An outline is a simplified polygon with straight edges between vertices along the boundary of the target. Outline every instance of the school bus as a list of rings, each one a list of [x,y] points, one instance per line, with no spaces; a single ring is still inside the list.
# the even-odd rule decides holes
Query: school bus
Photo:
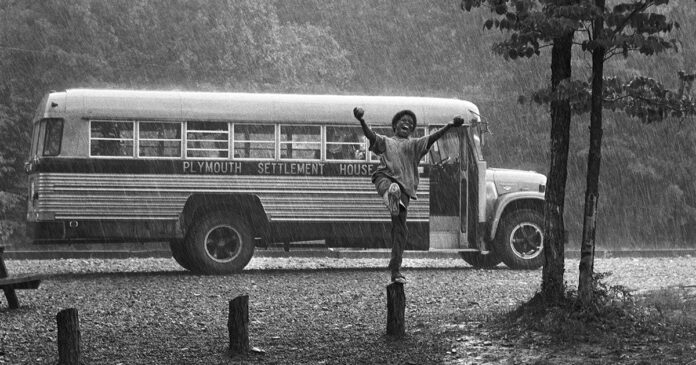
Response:
[[[25,166],[29,180],[27,228],[34,244],[129,242],[169,242],[174,259],[183,267],[197,273],[225,274],[242,270],[252,257],[256,246],[323,239],[329,247],[389,248],[390,217],[370,180],[380,158],[368,150],[368,143],[351,111],[357,106],[363,107],[372,129],[380,134],[391,135],[391,117],[401,109],[412,109],[419,118],[415,136],[427,135],[460,114],[467,121],[462,128],[454,128],[434,144],[419,166],[420,181],[418,197],[408,208],[409,250],[458,250],[466,261],[476,267],[491,267],[503,262],[512,269],[535,269],[543,264],[543,202],[546,177],[534,172],[488,168],[480,150],[488,124],[482,123],[477,106],[465,100],[425,97],[240,93],[74,89],[46,94],[35,113],[30,157]]]

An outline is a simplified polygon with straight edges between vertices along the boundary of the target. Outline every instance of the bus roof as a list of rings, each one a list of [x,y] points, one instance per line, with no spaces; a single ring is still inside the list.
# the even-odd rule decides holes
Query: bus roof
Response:
[[[424,97],[388,96],[286,94],[167,91],[76,89],[70,89],[63,92],[54,92],[48,95],[44,105],[44,117],[56,117],[65,114],[86,119],[124,119],[242,121],[295,122],[318,122],[334,124],[351,124],[356,123],[352,113],[353,107],[360,106],[365,110],[365,118],[368,123],[376,125],[383,124],[390,125],[393,115],[402,109],[410,109],[416,114],[420,124],[445,124],[457,115],[462,115],[466,121],[478,118],[479,110],[472,102],[456,99]]]

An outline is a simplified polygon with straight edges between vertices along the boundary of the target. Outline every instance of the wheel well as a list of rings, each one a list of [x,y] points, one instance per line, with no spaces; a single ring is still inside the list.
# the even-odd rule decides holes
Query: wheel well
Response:
[[[505,208],[500,218],[503,219],[508,215],[515,211],[526,209],[530,210],[534,210],[538,212],[543,215],[543,211],[544,207],[542,200],[534,199],[519,199],[521,200],[516,200],[508,204]]]
[[[180,219],[181,226],[185,235],[196,218],[209,213],[217,211],[230,211],[237,212],[244,218],[251,229],[254,236],[265,238],[269,229],[269,225],[268,218],[258,196],[250,194],[234,194],[230,195],[216,194],[194,194],[189,197],[185,205]]]
[[[501,226],[501,222],[505,220],[509,214],[511,214],[516,211],[523,210],[533,210],[538,212],[543,215],[544,207],[544,201],[539,199],[519,199],[511,202],[506,206],[500,216],[500,218],[495,226],[496,227],[490,227],[491,231],[489,231],[487,235],[492,241],[496,236]]]

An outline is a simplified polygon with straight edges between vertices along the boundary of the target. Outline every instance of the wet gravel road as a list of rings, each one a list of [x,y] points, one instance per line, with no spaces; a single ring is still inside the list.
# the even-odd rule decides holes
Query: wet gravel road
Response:
[[[696,286],[696,258],[688,255],[683,257],[639,258],[599,258],[595,260],[595,272],[609,272],[613,273],[605,280],[611,285],[622,285],[632,290],[650,290],[672,286]],[[7,266],[10,273],[42,274],[48,276],[92,273],[171,272],[184,271],[173,259],[159,258],[133,258],[131,259],[71,259],[49,260],[7,260]],[[246,267],[245,272],[269,271],[355,270],[384,271],[387,278],[386,267],[389,260],[372,258],[283,257],[254,257]],[[404,272],[437,269],[473,269],[462,260],[447,258],[405,258],[404,263]],[[540,284],[542,270],[526,271],[513,271],[501,264],[493,270],[481,270],[497,273],[491,276],[501,276],[509,279],[522,281],[526,284]],[[565,279],[569,287],[577,286],[578,269],[579,259],[567,259]]]
[[[7,311],[5,301],[0,298],[0,364],[56,364],[55,314],[62,308],[76,307],[80,312],[85,363],[132,364],[230,364],[225,356],[227,301],[243,292],[250,295],[251,343],[266,351],[250,363],[296,364],[361,363],[440,363],[453,356],[451,336],[460,337],[458,325],[483,321],[493,313],[510,310],[531,297],[540,287],[541,271],[512,271],[501,265],[493,270],[476,270],[460,259],[438,259],[408,258],[404,259],[404,273],[409,277],[407,313],[409,336],[405,342],[391,342],[383,339],[384,287],[388,283],[387,259],[302,257],[280,258],[261,257],[253,259],[242,274],[223,276],[193,276],[179,267],[171,258],[28,260],[6,260],[8,270],[14,274],[41,274],[46,276],[38,290],[19,291],[20,309]],[[689,257],[663,258],[616,258],[595,260],[596,272],[613,272],[607,281],[612,285],[622,285],[638,292],[672,286],[696,286],[696,259]],[[566,261],[566,278],[569,288],[577,285],[577,259]],[[507,349],[495,358],[509,358],[516,349]],[[479,353],[461,353],[477,360]]]

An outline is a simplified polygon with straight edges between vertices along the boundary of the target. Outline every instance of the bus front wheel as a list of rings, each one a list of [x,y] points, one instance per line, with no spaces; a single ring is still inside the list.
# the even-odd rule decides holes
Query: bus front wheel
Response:
[[[187,235],[187,250],[190,254],[193,272],[204,274],[227,274],[241,271],[252,258],[254,250],[254,242],[249,228],[246,222],[237,215],[226,212],[216,212],[205,216],[196,221]]]
[[[536,269],[542,266],[544,258],[543,252],[543,226],[544,224],[543,215],[537,211],[528,209],[521,209],[505,215],[496,236],[496,250],[500,255],[504,263],[511,269],[518,269],[531,270]]]

